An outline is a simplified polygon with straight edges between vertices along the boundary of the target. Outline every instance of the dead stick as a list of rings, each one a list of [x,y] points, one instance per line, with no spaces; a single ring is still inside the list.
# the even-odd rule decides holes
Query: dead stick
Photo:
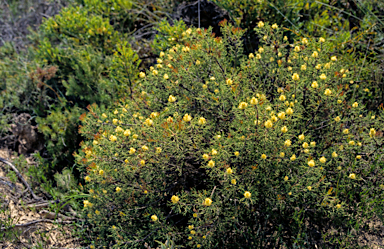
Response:
[[[29,185],[17,169],[14,165],[5,159],[0,157],[0,161],[6,164],[12,168],[12,169],[16,174],[21,182],[24,184],[31,194],[33,198],[38,200],[43,199],[43,198],[36,196]]]
[[[22,224],[18,224],[11,226],[7,228],[4,227],[0,228],[2,231],[17,227],[27,227],[31,225],[33,225],[37,223],[55,223],[68,224],[73,223],[74,219],[73,221],[61,221],[46,219],[38,219],[40,220],[36,220],[26,223]]]

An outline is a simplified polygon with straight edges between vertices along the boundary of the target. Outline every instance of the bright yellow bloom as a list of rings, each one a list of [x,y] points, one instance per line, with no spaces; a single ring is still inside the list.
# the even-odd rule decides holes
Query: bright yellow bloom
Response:
[[[340,209],[342,207],[341,204],[337,204],[336,207],[338,209]]]
[[[284,179],[284,181],[287,181],[289,179],[288,176],[285,176]]]
[[[146,160],[141,160],[140,163],[143,167],[144,166],[146,162],[144,161]]]
[[[308,154],[310,152],[309,149],[304,149],[304,153]]]
[[[118,119],[113,119],[112,121],[115,126],[118,122]]]
[[[332,56],[331,59],[333,61],[337,61],[337,57],[336,56]]]
[[[299,52],[301,50],[299,46],[295,46],[294,50],[295,52]]]
[[[272,116],[271,119],[272,122],[277,122],[278,120],[279,119],[275,116]],[[285,119],[285,116],[284,117]]]
[[[211,159],[208,163],[208,167],[212,167],[211,168],[215,166],[215,162],[212,160]]]
[[[252,53],[250,53],[249,56],[250,59],[254,58],[254,54]]]
[[[319,43],[320,41],[321,43],[325,42],[325,39],[322,37],[320,37],[319,39]]]
[[[284,125],[281,129],[281,132],[285,133],[288,132],[288,128],[285,126]]]
[[[303,44],[308,44],[308,39],[307,38],[303,38],[302,41]]]
[[[133,154],[137,151],[133,148],[130,148],[129,153],[131,154]]]
[[[329,96],[333,93],[332,92],[331,90],[327,88],[324,93],[325,95]]]
[[[227,85],[232,85],[233,81],[231,79],[227,79],[226,82]]]
[[[248,104],[246,102],[242,102],[240,103],[238,108],[242,110],[246,108],[247,108]]]
[[[198,121],[199,126],[200,125],[202,125],[206,124],[206,119],[204,117],[200,117]]]
[[[230,168],[227,168],[226,171],[227,174],[232,174],[233,172],[234,171]]]
[[[215,155],[219,152],[217,150],[213,149],[212,148],[211,154],[213,155]]]
[[[319,87],[318,82],[317,81],[313,81],[311,85],[311,87],[315,89]]]
[[[264,27],[264,22],[260,21],[259,20],[258,27],[260,28]]]
[[[273,30],[274,29],[278,29],[278,25],[276,23],[272,25]]]
[[[162,152],[162,148],[160,147],[156,147],[156,153],[158,154]]]
[[[292,76],[292,78],[294,81],[298,81],[300,78],[298,74],[296,73],[295,72]]]
[[[361,155],[357,155],[356,158],[357,159],[361,159]]]
[[[321,80],[326,80],[327,76],[325,74],[321,74],[320,77]]]
[[[261,59],[261,55],[260,54],[256,54],[256,59]]]
[[[355,101],[352,105],[352,107],[357,108],[358,107],[358,103],[356,102]]]
[[[159,218],[155,215],[152,215],[151,217],[152,221],[156,222],[158,219]]]
[[[253,105],[257,105],[258,103],[258,102],[257,98],[253,97],[252,98],[250,101],[250,104]]]
[[[237,151],[235,152],[234,153],[235,156],[239,156],[239,152]]]
[[[349,145],[351,145],[351,146],[355,145],[355,143],[352,139],[350,142],[349,140]]]
[[[318,52],[316,51],[314,51],[312,55],[313,58],[317,58],[318,56]]]
[[[232,179],[231,182],[231,184],[236,185],[236,179]]]
[[[113,135],[110,135],[109,139],[112,143],[113,142],[117,141],[117,137]]]
[[[296,155],[294,153],[290,158],[291,162],[292,161],[296,160]]]
[[[100,171],[99,169],[99,175],[101,175],[101,177],[104,173],[105,172],[101,169]]]
[[[304,63],[301,67],[301,70],[304,71],[308,68],[307,67]]]
[[[310,167],[314,167],[315,165],[315,161],[314,160],[310,160],[309,162],[308,160],[308,166]]]
[[[153,70],[152,72],[155,76],[158,75],[158,71],[157,70]]]
[[[146,76],[144,72],[140,72],[139,75],[140,78],[145,78],[145,76]]]
[[[85,200],[83,201],[84,207],[85,208],[94,206],[93,205],[93,204],[87,200]]]
[[[144,124],[148,126],[152,126],[153,124],[153,120],[152,120],[148,118],[147,118],[144,123]]]
[[[344,129],[343,132],[343,134],[349,134],[349,129]]]
[[[208,206],[210,206],[212,203],[212,199],[210,198],[206,198],[203,203],[203,205]]]
[[[349,178],[353,180],[356,179],[356,175],[353,173],[349,175]]]
[[[121,191],[122,189],[120,187],[116,187],[116,189],[115,189],[117,193]]]
[[[284,146],[288,147],[291,146],[292,142],[291,144],[291,140],[287,140],[284,142]]]
[[[339,122],[341,120],[339,116],[338,116],[333,119],[337,122]]]
[[[286,96],[285,95],[281,95],[279,98],[280,101],[285,101],[286,100]]]
[[[175,204],[180,200],[178,196],[173,195],[171,198],[172,203]]]
[[[244,196],[244,197],[249,199],[250,197],[251,199],[251,193],[249,191],[245,191]]]
[[[312,189],[312,187],[311,186],[307,186],[307,188],[310,192]]]
[[[267,158],[266,154],[262,154],[261,157],[262,159],[266,159]]]
[[[338,154],[334,151],[332,154],[332,157],[336,158],[337,156],[338,158]]]
[[[143,145],[142,148],[143,151],[147,151],[149,148],[145,145]]]
[[[189,114],[185,114],[183,118],[184,121],[187,122],[191,121],[192,119],[192,118]]]
[[[319,160],[321,163],[325,163],[326,162],[326,158],[324,156],[319,159]]]
[[[305,139],[305,135],[303,134],[302,134],[298,136],[299,140],[304,140]]]
[[[293,109],[289,107],[286,111],[287,116],[288,115],[292,115],[293,113]]]
[[[284,157],[285,155],[285,153],[284,152],[280,152],[280,157]]]
[[[369,133],[370,137],[372,137],[376,135],[376,131],[375,128],[371,128]]]
[[[169,102],[172,103],[176,101],[176,97],[175,97],[172,95],[170,95],[168,99]]]
[[[281,119],[285,119],[285,112],[280,112],[278,115],[279,118]]]
[[[311,143],[310,141],[310,145],[313,147],[317,146],[316,145],[316,142],[312,141]]]
[[[168,74],[164,74],[163,78],[166,80],[170,79],[169,78]]]
[[[271,120],[267,120],[264,124],[266,128],[272,128],[273,124]]]
[[[317,64],[315,67],[315,69],[320,70],[321,68],[321,64]]]

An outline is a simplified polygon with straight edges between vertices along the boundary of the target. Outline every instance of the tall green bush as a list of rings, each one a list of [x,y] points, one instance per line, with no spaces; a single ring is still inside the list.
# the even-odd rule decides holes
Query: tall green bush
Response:
[[[161,53],[156,65],[148,71],[139,73],[140,80],[131,100],[123,100],[107,107],[92,106],[89,113],[84,117],[81,132],[87,138],[76,156],[78,164],[86,170],[84,190],[89,192],[89,198],[84,201],[84,216],[88,224],[87,238],[93,247],[128,248],[141,248],[144,244],[156,247],[156,241],[172,240],[176,245],[194,248],[245,248],[284,247],[289,248],[351,246],[358,241],[357,232],[364,221],[374,216],[382,217],[383,203],[383,184],[382,155],[383,134],[380,125],[384,114],[373,115],[367,111],[360,98],[350,86],[359,74],[347,66],[333,53],[332,43],[324,39],[295,39],[290,43],[283,33],[283,27],[259,22],[256,32],[261,42],[260,47],[247,56],[243,55],[242,37],[245,31],[224,23],[222,29],[223,37],[214,37],[209,30],[191,29],[186,33],[185,45],[177,45]]]

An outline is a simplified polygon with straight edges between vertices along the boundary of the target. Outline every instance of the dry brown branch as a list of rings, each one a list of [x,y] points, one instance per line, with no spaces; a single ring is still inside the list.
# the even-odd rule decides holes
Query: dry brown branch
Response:
[[[15,172],[19,179],[29,191],[34,199],[39,200],[43,199],[42,198],[35,195],[28,183],[26,181],[14,165],[5,159],[0,157],[0,161],[7,165],[11,167],[11,169]]]

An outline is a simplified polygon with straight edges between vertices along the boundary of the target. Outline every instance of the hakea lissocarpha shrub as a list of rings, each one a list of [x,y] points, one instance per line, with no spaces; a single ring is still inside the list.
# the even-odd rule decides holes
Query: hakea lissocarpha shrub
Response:
[[[91,107],[90,112],[83,120],[82,134],[88,138],[76,156],[79,164],[86,169],[85,188],[90,197],[84,201],[84,213],[89,225],[89,236],[94,246],[114,246],[118,248],[142,248],[146,245],[155,246],[157,241],[165,241],[167,236],[178,245],[190,248],[225,248],[300,247],[348,245],[356,240],[359,224],[370,217],[383,215],[383,133],[380,124],[384,115],[373,116],[364,109],[364,104],[354,97],[353,90],[347,87],[354,79],[354,73],[345,68],[339,58],[328,53],[329,45],[325,39],[300,39],[290,44],[284,36],[281,27],[260,22],[256,29],[263,43],[254,53],[243,56],[241,38],[243,31],[223,22],[223,38],[214,37],[209,30],[191,29],[186,30],[188,41],[161,53],[156,65],[145,72],[140,73],[133,97],[108,108]]]

